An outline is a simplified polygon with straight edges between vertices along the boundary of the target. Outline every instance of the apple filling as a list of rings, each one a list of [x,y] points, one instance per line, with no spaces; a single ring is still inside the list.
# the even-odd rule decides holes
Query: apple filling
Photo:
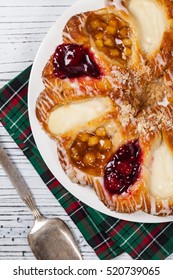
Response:
[[[132,52],[131,45],[132,47],[132,42],[130,38],[130,30],[127,23],[113,14],[114,13],[98,15],[91,13],[88,17],[86,23],[86,29],[88,33],[92,38],[93,39],[98,50],[103,52],[109,57],[112,59],[116,59],[119,63],[124,64],[126,63],[127,59],[131,56]]]
[[[112,142],[108,135],[107,134],[105,127],[99,127],[93,132],[82,132],[78,134],[71,147],[69,150],[70,159],[76,167],[85,172],[95,176],[99,176],[103,175],[104,167],[105,165],[108,161],[111,155],[112,147]]]

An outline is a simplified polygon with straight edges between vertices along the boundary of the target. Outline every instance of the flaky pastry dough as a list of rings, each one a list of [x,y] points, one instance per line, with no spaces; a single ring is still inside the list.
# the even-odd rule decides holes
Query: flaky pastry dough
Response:
[[[159,159],[163,154],[168,163],[173,167],[173,59],[172,51],[173,39],[173,28],[172,15],[173,3],[169,0],[139,0],[132,0],[118,1],[106,1],[106,8],[75,15],[70,18],[64,28],[62,36],[62,43],[51,56],[43,71],[42,79],[45,87],[37,99],[36,110],[37,118],[48,135],[56,141],[59,160],[64,171],[72,181],[83,186],[92,185],[98,198],[111,210],[123,213],[131,213],[141,210],[150,214],[162,216],[173,215],[173,181],[169,180],[170,173],[169,166],[163,173]],[[141,10],[149,16],[153,13],[153,19],[148,17],[148,24],[141,14]],[[158,177],[164,186],[160,186],[157,177]],[[87,70],[91,68],[92,76]],[[149,24],[151,28],[147,29]],[[153,31],[153,39],[151,35]]]

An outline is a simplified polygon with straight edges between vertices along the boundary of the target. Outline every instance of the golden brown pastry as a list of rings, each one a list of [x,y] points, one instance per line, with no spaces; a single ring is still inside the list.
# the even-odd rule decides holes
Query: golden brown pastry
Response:
[[[113,7],[108,7],[96,11],[92,11],[73,16],[67,23],[63,32],[63,44],[57,47],[54,53],[45,67],[43,73],[43,80],[45,87],[52,91],[56,92],[60,99],[66,98],[70,95],[79,95],[94,96],[103,93],[109,95],[120,94],[124,89],[129,91],[135,88],[136,92],[140,90],[141,84],[145,83],[146,70],[146,66],[140,52],[139,44],[136,27],[132,18],[130,15],[118,10]]]
[[[173,63],[171,66],[166,69],[163,75],[162,82],[166,88],[167,92],[167,102],[171,102],[169,103],[173,104]]]
[[[173,33],[173,25],[172,0],[144,0],[140,1],[136,0],[124,0],[120,1],[112,0],[108,0],[107,3],[108,6],[114,6],[120,9],[126,9],[130,14],[133,18],[135,25],[137,29],[137,36],[140,44],[140,48],[143,53],[143,59],[145,59],[148,66],[148,73],[150,77],[157,77],[162,74],[162,71],[167,68],[170,64],[172,60],[172,55]]]
[[[91,185],[99,199],[111,210],[123,213],[131,213],[141,210],[150,214],[162,216],[173,215],[173,160],[173,66],[172,57],[173,29],[172,15],[173,3],[169,0],[136,0],[118,1],[106,1],[107,4],[105,8],[76,15],[69,19],[62,33],[63,42],[56,49],[49,60],[43,71],[43,80],[45,88],[38,98],[36,106],[36,115],[46,133],[57,142],[57,148],[59,160],[63,169],[71,181],[84,186]]]
[[[94,187],[97,194],[106,206],[112,210],[119,212],[126,213],[131,213],[142,210],[149,213],[149,206],[148,183],[148,172],[144,165],[143,153],[138,139],[132,139],[119,146],[107,164],[105,168],[104,177],[99,179],[101,180],[94,183]]]
[[[160,105],[154,106],[144,110],[138,117],[138,124],[137,128],[140,135],[141,142],[144,147],[144,156],[147,160],[146,161],[146,166],[148,170],[149,174],[148,178],[150,209],[149,213],[162,216],[167,215],[173,214],[173,176],[172,172],[173,162],[173,108],[171,104],[167,104],[165,105]],[[150,146],[155,138],[155,145]],[[150,157],[147,157],[147,152]]]
[[[125,140],[123,135],[123,142],[119,144],[119,145],[108,162],[105,168],[103,177],[93,181],[94,188],[98,196],[107,207],[118,212],[129,213],[135,212],[139,210],[149,213],[153,215],[165,216],[173,214],[173,176],[172,172],[173,168],[173,108],[170,104],[167,106],[157,105],[144,110],[136,117],[136,134],[131,138]]]

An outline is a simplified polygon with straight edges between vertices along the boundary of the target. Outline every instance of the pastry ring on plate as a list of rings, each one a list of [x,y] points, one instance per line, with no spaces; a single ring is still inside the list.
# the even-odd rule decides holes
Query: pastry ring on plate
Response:
[[[173,169],[173,139],[172,76],[172,53],[171,46],[173,39],[172,9],[173,5],[171,0],[140,0],[140,6],[138,0],[128,0],[126,1],[110,1],[117,5],[109,5],[105,8],[76,15],[69,19],[63,31],[63,43],[57,47],[43,71],[43,80],[45,88],[38,98],[36,106],[36,115],[43,128],[57,143],[58,156],[62,167],[71,180],[82,185],[92,185],[98,197],[109,208],[118,212],[131,213],[140,210],[156,215],[173,215],[173,178],[171,170]],[[142,13],[148,16],[147,23]],[[165,167],[164,173],[162,167],[162,159]]]

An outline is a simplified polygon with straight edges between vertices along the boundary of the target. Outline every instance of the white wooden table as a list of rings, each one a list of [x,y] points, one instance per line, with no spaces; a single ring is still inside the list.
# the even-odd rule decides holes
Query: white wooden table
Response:
[[[41,42],[51,26],[64,11],[77,0],[7,0],[0,0],[0,87],[1,87],[32,63]],[[17,260],[35,259],[27,243],[27,234],[32,226],[33,222],[33,216],[26,206],[21,201],[11,183],[5,174],[0,166],[0,260],[6,259],[19,259]],[[61,218],[71,227],[79,244],[83,259],[87,260],[98,259],[91,247],[87,243],[73,222],[65,212],[51,193],[46,187],[32,166],[2,126],[0,124],[0,143],[2,143],[13,162],[16,166],[32,191],[38,206],[41,212],[49,217],[54,217],[58,215]],[[123,254],[116,259],[131,259],[127,254]],[[168,258],[173,260],[173,255]]]

